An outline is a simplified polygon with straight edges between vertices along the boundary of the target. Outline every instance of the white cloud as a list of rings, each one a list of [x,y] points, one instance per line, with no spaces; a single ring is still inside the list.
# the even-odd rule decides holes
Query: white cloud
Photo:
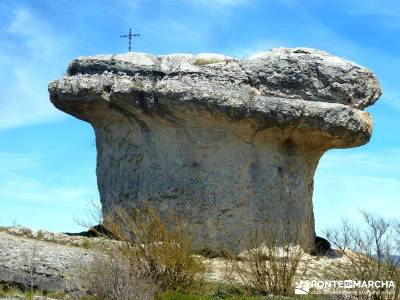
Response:
[[[161,0],[153,3],[154,8],[164,10],[168,12],[167,8],[173,10],[175,5],[175,8],[190,7],[200,9],[202,9],[202,15],[213,14],[211,13],[217,12],[221,14],[223,11],[237,7],[246,6],[254,4],[258,0]],[[134,1],[128,0],[116,0],[119,4],[130,8],[133,10],[138,10],[150,7],[148,1],[144,0],[138,0]]]
[[[60,34],[56,32],[52,25],[47,23],[43,20],[33,15],[31,11],[27,9],[18,9],[14,11],[14,17],[8,28],[8,33],[22,38],[22,43],[27,50],[31,52],[36,59],[40,58],[45,61],[60,62],[59,55],[63,53],[68,42],[68,38],[64,35],[60,39]]]
[[[36,167],[40,165],[38,157],[32,155],[13,153],[0,152],[0,176],[9,175],[14,173],[19,170],[30,169]]]
[[[50,102],[47,89],[48,79],[40,76],[35,69],[36,64],[26,65],[27,66],[19,65],[10,66],[8,78],[4,79],[7,83],[3,92],[3,99],[2,108],[0,112],[0,130],[15,127],[59,119],[63,117],[63,114],[54,108]]]
[[[97,201],[98,197],[98,193],[95,187],[91,188],[82,185],[78,186],[69,186],[61,183],[53,185],[48,182],[41,182],[33,177],[21,176],[20,177],[3,179],[0,184],[0,201],[1,205],[0,216],[1,225],[10,225],[15,222],[31,228],[40,229],[46,228],[47,230],[58,231],[78,231],[83,230],[76,223],[76,219],[89,221],[90,216],[86,211],[89,200]]]
[[[4,59],[0,60],[0,79],[3,85],[2,98],[2,107],[0,111],[0,130],[15,127],[60,119],[64,116],[54,108],[50,102],[47,90],[47,85],[49,80],[59,76],[59,70],[64,68],[66,52],[68,48],[68,38],[61,39],[53,27],[37,17],[29,9],[15,9],[12,20],[8,25],[6,31],[0,32],[0,36],[5,42],[5,46],[0,51],[0,56]]]
[[[19,201],[28,202],[32,204],[45,204],[52,205],[56,204],[62,206],[73,206],[76,199],[84,199],[93,192],[81,187],[70,187],[59,184],[55,186],[45,184],[46,179],[38,180],[38,175],[32,175],[31,172],[40,172],[44,166],[43,162],[38,155],[19,153],[14,153],[0,152],[0,198],[3,201]]]
[[[152,22],[151,25],[146,28],[146,31],[151,34],[163,36],[164,39],[168,40],[172,43],[184,37],[187,42],[192,45],[203,45],[204,42],[208,33],[207,30],[201,30],[188,25],[189,20],[185,19],[177,19],[166,15],[162,15]],[[169,34],[174,31],[173,35]]]

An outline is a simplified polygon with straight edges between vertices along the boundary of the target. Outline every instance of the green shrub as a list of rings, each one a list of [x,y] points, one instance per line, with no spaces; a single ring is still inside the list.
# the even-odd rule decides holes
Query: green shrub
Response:
[[[232,297],[243,296],[245,292],[236,286],[232,285],[218,285],[216,289],[212,294],[211,296],[214,298],[221,299],[225,299],[229,297]]]
[[[41,230],[40,230],[37,232],[36,239],[40,240],[43,240],[44,236],[44,232]]]
[[[183,294],[179,292],[175,291],[166,291],[168,292],[161,293],[157,295],[155,299],[158,300],[214,300],[209,296],[205,296],[193,295]]]

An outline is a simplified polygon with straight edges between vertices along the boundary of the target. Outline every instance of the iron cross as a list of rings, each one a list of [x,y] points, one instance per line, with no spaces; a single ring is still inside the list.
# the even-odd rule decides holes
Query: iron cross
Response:
[[[126,38],[126,36],[129,40],[129,52],[131,52],[131,43],[132,37],[140,37],[140,34],[133,34],[131,28],[129,30],[129,34],[125,35],[121,35],[120,37],[122,38]]]

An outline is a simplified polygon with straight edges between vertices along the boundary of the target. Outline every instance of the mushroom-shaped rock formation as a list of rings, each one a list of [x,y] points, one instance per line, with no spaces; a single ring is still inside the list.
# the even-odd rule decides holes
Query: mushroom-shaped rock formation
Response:
[[[241,60],[217,54],[177,54],[156,56],[140,53],[80,57],[70,63],[66,76],[49,84],[50,99],[57,108],[91,124],[95,129],[97,149],[97,176],[103,212],[108,213],[114,205],[136,205],[147,202],[164,211],[172,209],[189,221],[191,230],[199,245],[240,248],[241,242],[255,229],[266,229],[278,236],[282,234],[297,235],[299,244],[309,251],[313,246],[315,236],[312,199],[314,171],[322,154],[329,149],[356,147],[368,142],[371,135],[371,118],[363,109],[377,100],[381,93],[379,84],[372,72],[353,63],[314,49],[300,48],[289,49],[279,48]]]

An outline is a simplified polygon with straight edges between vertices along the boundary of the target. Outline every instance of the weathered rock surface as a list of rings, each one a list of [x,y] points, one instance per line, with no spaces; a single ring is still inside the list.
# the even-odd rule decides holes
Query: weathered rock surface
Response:
[[[112,205],[137,205],[146,201],[163,210],[173,209],[189,220],[198,243],[214,247],[232,246],[238,249],[248,234],[258,228],[266,228],[277,235],[298,234],[299,242],[305,249],[312,249],[314,242],[314,221],[312,204],[313,176],[320,157],[327,149],[353,147],[368,143],[371,133],[371,118],[362,109],[376,101],[381,93],[378,81],[370,71],[353,63],[314,49],[297,48],[293,49],[276,49],[242,60],[215,54],[154,56],[138,53],[81,57],[72,61],[65,77],[48,84],[51,100],[56,107],[92,124],[96,134],[98,184],[104,213],[108,213]]]
[[[0,232],[0,282],[13,283],[29,288],[33,288],[45,291],[63,291],[67,293],[74,293],[80,289],[80,272],[86,261],[91,259],[93,253],[85,249],[48,242],[17,236],[4,232]],[[60,240],[55,240],[55,242],[63,242]],[[62,237],[58,234],[53,236]]]
[[[30,289],[32,283],[34,289],[39,289],[44,292],[55,291],[64,291],[67,295],[62,299],[77,299],[86,293],[83,281],[91,271],[90,267],[93,258],[103,252],[95,252],[96,247],[90,250],[63,245],[68,237],[60,233],[55,233],[44,231],[33,231],[29,229],[19,227],[0,233],[0,283],[7,283],[20,285]],[[338,251],[332,251],[328,254],[317,258],[304,254],[300,263],[301,275],[303,280],[319,279],[324,278],[324,270],[350,262],[347,257],[340,255]],[[226,282],[227,278],[236,277],[234,265],[231,261],[221,258],[207,258],[196,256],[205,262],[208,267],[203,279],[213,282]],[[245,264],[247,255],[244,251],[240,256]],[[41,297],[35,297],[36,300],[52,300],[51,298]],[[25,296],[15,296],[7,299],[25,299]],[[51,237],[52,242],[39,240],[47,237]],[[116,242],[103,239],[103,242],[115,243]],[[237,276],[238,281],[242,280]],[[0,300],[5,299],[0,296]]]

